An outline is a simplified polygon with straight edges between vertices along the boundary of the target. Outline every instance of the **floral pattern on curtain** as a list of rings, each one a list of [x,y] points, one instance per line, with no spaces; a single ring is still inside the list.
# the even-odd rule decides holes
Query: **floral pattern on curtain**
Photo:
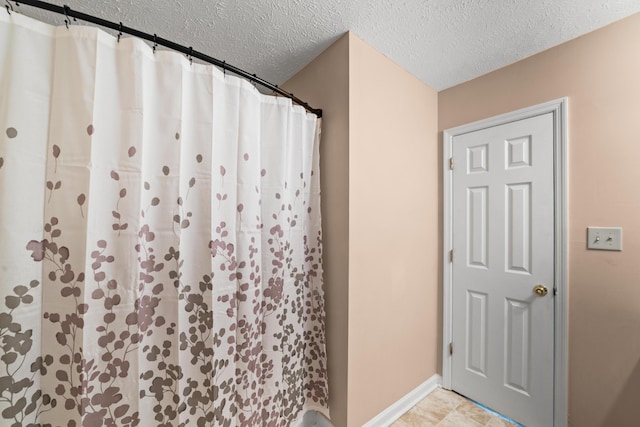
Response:
[[[0,13],[0,264],[0,425],[14,426],[293,426],[309,408],[328,414],[321,257],[320,196],[318,170],[319,125],[316,118],[284,99],[260,95],[251,84],[170,52],[154,52],[140,40],[116,38],[89,27],[53,27],[16,14]]]

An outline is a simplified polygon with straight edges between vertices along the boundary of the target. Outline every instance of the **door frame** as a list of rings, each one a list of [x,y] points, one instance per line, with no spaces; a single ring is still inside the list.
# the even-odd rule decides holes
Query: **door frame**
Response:
[[[453,150],[453,138],[460,135],[548,113],[553,113],[554,155],[554,216],[555,220],[554,257],[555,298],[554,323],[554,427],[566,427],[568,410],[568,298],[567,275],[568,251],[568,162],[567,154],[568,132],[568,98],[564,97],[540,104],[504,114],[452,128],[443,131],[443,283],[443,308],[442,375],[444,388],[451,389],[452,362],[448,344],[452,341],[452,264],[449,259],[453,241],[452,171],[449,166]]]

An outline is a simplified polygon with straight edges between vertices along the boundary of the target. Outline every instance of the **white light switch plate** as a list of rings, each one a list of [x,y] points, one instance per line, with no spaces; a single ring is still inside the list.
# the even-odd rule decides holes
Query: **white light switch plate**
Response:
[[[587,244],[587,249],[622,251],[622,227],[588,227]]]

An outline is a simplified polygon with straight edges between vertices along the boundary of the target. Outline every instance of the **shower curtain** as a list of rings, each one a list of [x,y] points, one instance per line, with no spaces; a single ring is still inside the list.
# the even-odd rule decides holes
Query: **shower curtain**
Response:
[[[309,408],[328,414],[321,256],[320,197],[318,169],[319,129],[317,119],[286,99],[262,95],[251,84],[208,66],[194,64],[176,52],[154,51],[139,39],[120,39],[88,26],[54,27],[14,13],[1,13],[0,27],[0,426],[282,426],[295,425]]]

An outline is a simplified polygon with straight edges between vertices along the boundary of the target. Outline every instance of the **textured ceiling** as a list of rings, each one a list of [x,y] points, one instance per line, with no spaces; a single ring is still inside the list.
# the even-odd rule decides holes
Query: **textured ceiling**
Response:
[[[167,38],[247,70],[273,83],[280,84],[288,79],[347,31],[351,31],[436,90],[442,90],[506,65],[640,11],[640,0],[319,0],[313,1],[293,0],[47,0],[60,5],[65,4],[74,9]],[[17,10],[27,15],[62,26],[64,17],[22,5]]]

